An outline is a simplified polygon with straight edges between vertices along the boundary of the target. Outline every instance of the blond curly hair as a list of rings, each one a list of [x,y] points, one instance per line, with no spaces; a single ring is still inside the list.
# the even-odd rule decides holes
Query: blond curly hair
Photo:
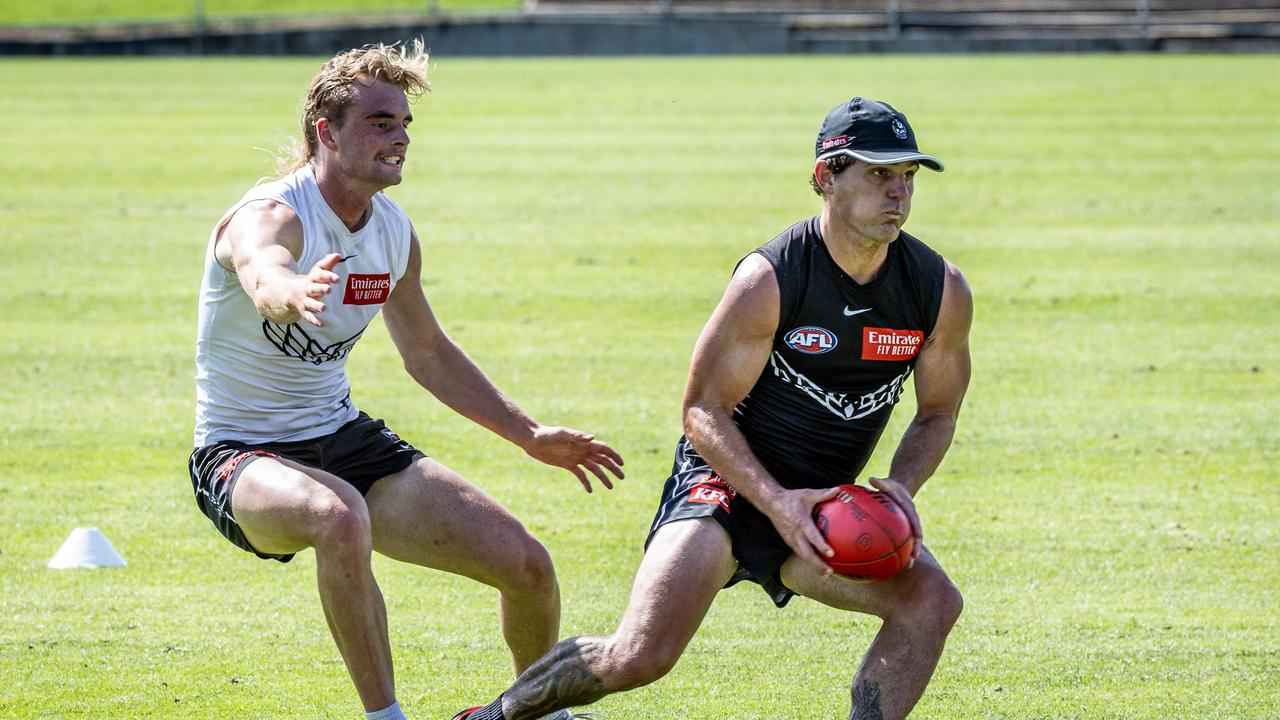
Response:
[[[302,116],[303,143],[293,149],[289,158],[283,162],[285,174],[303,167],[314,158],[318,147],[316,122],[324,117],[340,128],[345,110],[358,100],[355,83],[368,86],[379,80],[395,84],[405,92],[411,102],[430,91],[428,72],[429,56],[421,39],[416,39],[410,45],[392,44],[369,45],[339,53],[325,63],[309,84]]]

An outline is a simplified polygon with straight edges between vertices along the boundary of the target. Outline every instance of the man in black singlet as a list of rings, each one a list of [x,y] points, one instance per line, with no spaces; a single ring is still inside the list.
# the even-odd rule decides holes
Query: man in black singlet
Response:
[[[612,636],[571,638],[558,644],[492,704],[462,712],[455,718],[523,720],[652,682],[673,668],[720,589],[746,579],[760,584],[780,608],[796,593],[836,608],[879,616],[884,623],[852,680],[850,720],[896,720],[907,716],[925,689],[962,607],[961,595],[921,540],[920,524],[912,498],[938,466],[950,444],[970,375],[968,340],[973,300],[960,270],[901,228],[910,213],[914,177],[920,166],[941,172],[943,163],[920,151],[905,117],[885,103],[856,97],[830,111],[818,135],[812,186],[823,199],[822,215],[797,223],[741,261],[696,345],[684,401],[684,431],[623,620]],[[918,550],[910,567],[891,580],[867,583],[832,574],[821,557],[831,552],[811,518],[814,505],[836,495],[833,486],[854,481],[863,469],[913,371],[917,403],[915,416],[900,440],[887,477],[866,480],[894,500],[910,519]]]

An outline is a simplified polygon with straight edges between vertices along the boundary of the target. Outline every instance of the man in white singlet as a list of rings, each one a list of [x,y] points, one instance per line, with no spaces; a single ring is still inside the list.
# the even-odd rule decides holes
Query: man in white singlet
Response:
[[[368,719],[404,720],[396,698],[384,603],[371,569],[371,552],[472,578],[499,589],[502,629],[518,675],[554,645],[559,633],[559,591],[549,554],[506,509],[453,471],[423,454],[384,425],[353,406],[345,370],[347,357],[379,309],[409,375],[448,407],[515,444],[540,462],[568,469],[590,493],[589,473],[611,489],[610,475],[623,478],[621,457],[607,444],[579,431],[538,423],[500,392],[439,326],[422,291],[420,245],[406,214],[381,191],[399,183],[409,142],[410,102],[428,90],[426,56],[419,42],[411,48],[371,46],[338,54],[311,80],[303,118],[304,154],[286,177],[254,187],[217,223],[209,242],[202,285],[197,340],[197,419],[190,471],[197,504],[229,541],[258,556],[286,562],[302,549],[315,548],[320,602]]]

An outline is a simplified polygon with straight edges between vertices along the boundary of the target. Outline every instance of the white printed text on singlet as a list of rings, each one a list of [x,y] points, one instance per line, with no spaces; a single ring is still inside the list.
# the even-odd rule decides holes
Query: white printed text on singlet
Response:
[[[877,389],[854,398],[847,393],[839,393],[827,391],[790,366],[778,351],[774,351],[769,361],[775,376],[815,400],[832,413],[846,420],[852,420],[865,417],[884,407],[896,404],[901,396],[904,382],[911,372],[910,368]]]

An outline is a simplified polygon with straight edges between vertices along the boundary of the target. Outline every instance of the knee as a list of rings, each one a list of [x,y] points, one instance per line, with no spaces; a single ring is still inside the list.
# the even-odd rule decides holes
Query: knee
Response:
[[[948,633],[957,621],[963,610],[964,602],[961,591],[943,574],[932,582],[925,584],[916,594],[915,615],[919,623],[936,629],[943,634]]]
[[[945,630],[949,631],[959,618],[963,610],[964,600],[961,592],[949,579],[945,579],[937,587],[933,593],[932,607],[933,613],[939,623]]]
[[[616,636],[610,639],[606,650],[609,670],[606,680],[606,688],[613,692],[630,690],[652,683],[669,673],[677,663],[683,648],[670,646],[659,639],[640,640]]]
[[[946,575],[941,572],[917,584],[895,607],[895,613],[900,621],[942,636],[948,634],[962,613],[964,603],[962,594]]]
[[[526,596],[542,596],[554,594],[557,588],[556,574],[550,554],[542,543],[530,536],[526,536],[525,542],[521,544],[512,559],[513,568],[507,581],[507,590]]]
[[[331,493],[312,501],[310,511],[314,519],[313,544],[317,552],[334,553],[355,553],[367,556],[372,553],[372,541],[371,522],[367,506],[358,493],[351,497],[344,497]]]

